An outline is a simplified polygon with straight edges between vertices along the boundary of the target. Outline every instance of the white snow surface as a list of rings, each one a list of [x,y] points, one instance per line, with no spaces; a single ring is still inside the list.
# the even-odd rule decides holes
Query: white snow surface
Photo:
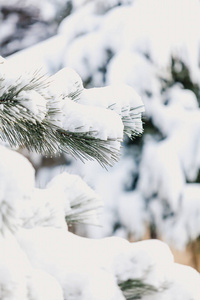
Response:
[[[67,50],[64,56],[63,65],[73,67],[82,77],[84,81],[89,81],[89,87],[95,86],[128,84],[140,94],[145,105],[145,114],[159,131],[162,139],[156,137],[152,144],[146,136],[138,172],[139,176],[139,181],[136,187],[137,192],[142,194],[142,207],[146,200],[150,204],[148,213],[150,218],[156,199],[159,208],[153,217],[157,219],[158,210],[160,213],[158,230],[163,236],[168,237],[168,223],[177,224],[177,230],[171,230],[169,240],[177,247],[185,245],[199,234],[192,224],[194,217],[192,211],[189,218],[188,212],[180,208],[181,200],[184,196],[187,181],[191,182],[195,181],[198,175],[200,165],[199,146],[199,105],[196,95],[181,84],[174,84],[170,87],[164,84],[165,90],[163,91],[163,80],[168,83],[173,82],[171,70],[172,58],[176,59],[174,69],[177,73],[184,71],[182,63],[187,67],[192,82],[199,85],[199,45],[200,35],[198,30],[200,17],[200,3],[196,0],[169,0],[140,0],[104,11],[104,15],[97,13],[97,5],[91,1],[82,8],[77,9],[70,17],[65,19],[60,27],[62,33],[70,34],[70,40],[67,40]],[[92,20],[90,28],[86,28],[81,32],[80,25],[75,26],[79,33],[69,26],[70,22],[78,23],[78,14],[88,15],[88,20]],[[108,230],[109,235],[111,225],[116,223],[117,217],[111,217],[109,206],[110,200],[106,197],[107,204]],[[178,223],[181,213],[185,221],[185,227]],[[83,96],[91,94],[93,89],[83,90]],[[196,200],[194,209],[199,210],[199,200]],[[186,222],[189,229],[193,227],[193,233],[185,230]],[[141,222],[147,222],[143,215],[141,210]],[[105,190],[109,194],[113,194],[106,185]],[[132,231],[131,222],[127,231]],[[170,210],[165,214],[166,206]],[[141,232],[138,226],[138,237]],[[121,205],[120,210],[125,211]]]
[[[19,216],[21,207],[25,201],[29,202],[32,191],[34,187],[34,170],[30,163],[23,156],[4,147],[0,145],[0,154],[1,158],[0,165],[0,212],[1,210],[0,219],[0,231],[3,232],[7,230],[7,227],[12,230],[16,230],[16,228],[20,223]]]
[[[200,165],[199,146],[199,108],[195,94],[185,89],[181,86],[174,86],[165,93],[161,93],[161,83],[158,77],[171,81],[171,75],[169,71],[172,55],[183,61],[188,68],[193,82],[199,83],[198,53],[199,49],[199,1],[195,0],[160,0],[136,0],[128,7],[118,7],[111,10],[103,16],[96,13],[94,1],[90,1],[84,6],[83,1],[77,2],[77,10],[61,24],[60,29],[61,34],[50,40],[10,58],[10,62],[15,62],[23,68],[28,62],[44,64],[47,70],[56,71],[61,65],[73,67],[85,81],[90,80],[89,86],[95,85],[99,86],[122,83],[131,85],[142,97],[145,104],[146,114],[159,129],[164,140],[152,142],[150,136],[146,136],[142,154],[142,162],[139,168],[139,183],[136,187],[143,196],[140,206],[133,196],[132,210],[141,211],[140,218],[141,223],[147,222],[142,208],[145,201],[149,201],[149,209],[155,219],[157,226],[166,239],[181,249],[185,247],[190,240],[199,236],[199,184],[194,185],[186,184],[186,180],[192,181],[196,179]],[[94,186],[97,177],[97,187],[101,188],[103,194],[112,195],[104,198],[107,208],[104,233],[111,234],[113,225],[118,219],[115,214],[120,204],[121,210],[120,221],[128,228],[125,233],[132,231],[132,225],[135,236],[140,236],[142,225],[137,229],[130,213],[129,218],[125,219],[126,206],[123,207],[123,197],[116,202],[118,192],[123,196],[124,180],[129,172],[130,168],[123,170],[121,177],[117,175],[113,178],[120,180],[115,181],[116,188],[114,192],[111,184],[106,185],[100,184],[101,180],[106,181],[107,177],[102,179],[98,173],[98,168],[89,166],[87,173]],[[199,299],[199,275],[193,269],[168,263],[172,271],[164,273],[161,268],[158,278],[153,277],[156,283],[159,278],[167,277],[174,281],[170,288],[157,294],[144,296],[142,300],[183,300]],[[92,292],[86,283],[93,282],[90,286],[96,286],[95,273],[98,279],[107,275],[96,270],[88,275],[83,274],[80,270],[78,278],[76,272],[67,275],[68,289],[76,300],[80,297],[91,298]],[[26,233],[21,233],[24,247],[29,255],[38,264],[35,254],[31,254],[31,248],[28,241],[36,239],[36,244],[40,243],[38,235],[39,228],[31,228],[30,233],[35,231],[35,237],[25,237]],[[157,250],[156,255],[167,264],[167,254],[161,257],[162,250],[156,245]],[[121,297],[114,287],[112,291],[105,291],[105,297],[117,294]],[[55,266],[49,267],[46,262],[45,268],[52,272]],[[101,69],[105,69],[105,64],[108,72],[104,75]],[[126,255],[124,260],[129,262],[123,266],[131,265]],[[82,286],[84,286],[84,295],[80,296]],[[42,250],[38,250],[38,257],[42,256]],[[87,22],[79,22],[83,16]],[[113,288],[113,279],[106,279],[110,282]],[[104,260],[103,250],[99,255]],[[119,34],[116,34],[116,28],[120,28]],[[182,68],[177,62],[176,69]],[[146,250],[151,246],[147,241]],[[60,279],[66,275],[57,275]],[[114,214],[110,207],[115,208]],[[87,171],[82,167],[81,172]],[[46,256],[48,246],[44,252]],[[51,228],[42,228],[50,231]],[[130,166],[135,170],[129,160]],[[57,227],[55,237],[59,230]],[[95,279],[90,281],[90,276]],[[82,92],[87,94],[87,90]],[[58,274],[63,272],[58,270]],[[89,174],[92,169],[93,173]]]
[[[85,82],[89,82],[87,87],[110,85],[128,84],[139,93],[145,105],[145,114],[159,130],[163,138],[167,138],[166,143],[158,141],[155,145],[154,163],[149,162],[145,157],[150,143],[145,143],[142,155],[142,164],[139,168],[139,172],[143,198],[143,204],[153,191],[159,195],[161,211],[163,211],[163,197],[173,213],[177,213],[181,195],[183,195],[186,181],[196,181],[200,164],[199,147],[199,106],[196,96],[181,85],[174,85],[165,92],[161,92],[163,83],[160,78],[168,81],[172,81],[171,66],[171,57],[177,59],[174,67],[177,72],[182,71],[181,61],[186,65],[193,83],[199,84],[199,27],[200,5],[198,0],[137,0],[135,1],[123,1],[123,5],[115,7],[116,1],[102,2],[104,1],[73,1],[74,7],[72,14],[64,19],[60,25],[57,36],[31,48],[10,57],[9,60],[15,70],[17,64],[22,69],[29,64],[44,66],[48,72],[54,73],[61,67],[73,67]],[[180,229],[180,236],[184,234],[185,247],[191,237]],[[93,89],[83,89],[83,96],[91,94]],[[110,217],[109,226],[114,225],[116,218]],[[153,186],[150,185],[151,173],[153,174]],[[188,224],[194,222],[188,216]],[[110,209],[106,214],[111,217]],[[173,239],[176,247],[176,238]],[[160,186],[160,181],[165,182]],[[147,201],[153,201],[153,197]],[[171,167],[174,162],[175,168]],[[140,219],[144,220],[142,214]],[[196,204],[198,210],[198,200]],[[161,215],[162,222],[165,223]]]
[[[80,186],[80,193],[95,194],[83,184],[77,176],[64,173],[58,176],[49,183],[46,190],[40,189],[34,190],[34,176],[33,168],[27,160],[19,154],[2,147],[1,152],[2,161],[1,166],[1,181],[12,187],[14,198],[6,194],[2,199],[5,205],[15,203],[21,214],[15,214],[10,221],[11,226],[7,226],[5,231],[0,233],[0,242],[2,251],[0,251],[0,295],[2,300],[26,300],[30,299],[40,300],[44,299],[57,300],[67,299],[72,300],[121,300],[125,299],[117,283],[130,279],[144,280],[145,283],[150,284],[159,289],[164,285],[169,285],[169,290],[178,291],[175,295],[173,300],[179,300],[180,292],[183,300],[198,299],[200,277],[198,273],[187,267],[178,267],[173,261],[173,257],[167,245],[157,240],[131,243],[122,238],[112,237],[101,239],[92,239],[79,237],[67,231],[67,227],[64,223],[66,208],[70,203],[67,192],[76,198],[78,194],[77,190]],[[29,226],[24,222],[22,215],[24,207],[29,208],[29,213],[31,210],[36,221],[31,223],[30,213],[26,215]],[[191,290],[189,279],[193,279],[194,287]],[[9,170],[9,162],[16,167],[13,170]],[[18,220],[18,227],[15,231],[11,230]],[[22,202],[29,202],[30,206],[24,206]],[[4,210],[0,209],[1,217]],[[9,177],[5,177],[9,171]]]

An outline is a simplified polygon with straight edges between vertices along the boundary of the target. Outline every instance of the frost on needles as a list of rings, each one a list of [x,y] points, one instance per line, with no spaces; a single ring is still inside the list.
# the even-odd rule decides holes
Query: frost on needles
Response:
[[[103,205],[99,196],[77,176],[65,173],[57,175],[43,189],[35,187],[35,172],[29,161],[20,154],[0,145],[0,300],[7,300],[151,300],[199,300],[200,276],[195,270],[174,263],[172,255],[167,245],[155,240],[131,243],[121,238],[111,237],[98,240],[80,237],[68,231],[68,224],[74,222],[97,223],[97,209]],[[70,69],[64,69],[50,77],[40,76],[38,72],[34,74],[25,74],[16,77],[5,61],[1,58],[0,71],[1,84],[0,93],[0,135],[2,140],[16,147],[23,146],[41,153],[52,155],[62,151],[84,158],[96,159],[103,165],[112,164],[117,157],[124,132],[131,137],[142,132],[141,114],[143,110],[143,105],[138,95],[128,86],[109,87],[97,89],[85,90],[78,75]]]
[[[61,152],[68,153],[82,160],[87,159],[96,159],[102,166],[111,165],[118,160],[120,151],[120,146],[123,139],[123,133],[127,134],[130,138],[142,133],[142,124],[141,115],[144,110],[143,104],[140,98],[131,87],[124,85],[116,87],[104,87],[96,89],[84,89],[82,81],[78,74],[70,68],[64,68],[52,76],[41,75],[41,72],[37,71],[20,75],[16,75],[9,64],[1,56],[0,63],[0,140],[7,142],[13,147],[25,147],[29,150],[34,150],[39,153],[51,156]]]

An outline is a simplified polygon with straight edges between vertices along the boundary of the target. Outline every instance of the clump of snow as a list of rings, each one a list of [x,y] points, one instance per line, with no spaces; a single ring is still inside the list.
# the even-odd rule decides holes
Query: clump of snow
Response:
[[[22,90],[18,95],[18,99],[22,105],[28,109],[28,111],[31,111],[34,115],[40,122],[46,117],[47,111],[47,100],[43,97],[37,92],[33,90],[25,91]]]
[[[126,229],[131,235],[134,239],[134,240],[138,240],[142,238],[145,234],[146,230],[146,224],[148,219],[145,210],[145,204],[142,195],[138,192],[135,191],[131,192],[127,192],[122,194],[119,198],[118,208],[119,218],[121,225],[126,228]]]
[[[199,106],[198,103],[196,95],[190,90],[184,89],[177,85],[175,85],[168,91],[166,97],[168,100],[170,105],[176,104],[181,106],[182,107],[186,110],[197,110]]]
[[[50,78],[50,85],[48,91],[49,95],[55,99],[48,101],[49,108],[59,112],[53,115],[52,119],[55,120],[60,127],[73,131],[77,128],[79,128],[83,131],[92,131],[92,127],[96,125],[89,125],[88,121],[89,128],[85,129],[86,121],[82,121],[81,113],[83,112],[89,121],[93,115],[97,122],[99,116],[101,120],[105,119],[107,113],[108,117],[114,121],[115,117],[106,110],[97,109],[95,106],[112,110],[119,114],[123,121],[125,126],[130,127],[133,132],[140,133],[142,132],[141,114],[144,110],[143,104],[139,96],[130,86],[126,85],[109,86],[102,88],[84,89],[83,86],[82,81],[76,72],[69,68],[64,68]],[[79,114],[78,123],[73,117],[75,115],[73,111],[75,109],[80,112]],[[73,101],[73,93],[77,104],[67,101],[67,97],[72,97]],[[106,126],[108,130],[112,122],[107,122]],[[74,128],[68,128],[68,122],[73,125]],[[104,112],[104,119],[101,115],[101,112]],[[107,137],[102,135],[102,139],[107,139]],[[93,132],[97,131],[97,129],[93,127]],[[91,111],[91,115],[87,116],[89,111]],[[80,104],[84,104],[88,106],[80,106]],[[79,91],[76,96],[77,89]],[[70,120],[73,118],[73,122]],[[117,129],[116,122],[115,124]]]
[[[44,226],[42,227],[51,226],[57,228],[66,228],[66,221],[70,223],[76,222],[87,223],[94,225],[99,225],[98,215],[103,203],[99,195],[84,182],[79,176],[70,174],[66,172],[56,175],[46,186],[46,188],[35,188],[31,196],[31,202],[23,205],[20,215],[23,227],[28,228],[33,228],[36,226]]]
[[[37,86],[42,84],[42,80],[45,80],[45,78],[41,79],[39,74],[35,72],[32,74],[31,72],[19,75],[15,69],[11,69],[10,65],[5,59],[1,58],[2,71],[1,76],[1,87],[0,96],[5,97],[6,94],[10,92],[12,99],[7,100],[18,100],[21,105],[35,116],[40,122],[46,117],[47,111],[47,101],[39,92],[41,88]],[[13,111],[15,108],[19,114],[19,107],[13,107]],[[2,110],[4,105],[4,101],[2,104]],[[1,100],[5,100],[4,98]],[[38,81],[37,77],[38,75]],[[34,82],[35,79],[35,84]]]
[[[95,299],[100,299],[99,295],[105,299],[111,300],[118,299],[124,299],[118,288],[117,283],[129,279],[144,280],[145,283],[152,284],[155,288],[162,289],[164,285],[167,292],[172,286],[181,292],[183,289],[182,295],[186,300],[188,295],[194,295],[194,300],[198,299],[196,294],[189,288],[189,284],[182,286],[181,274],[176,271],[176,282],[171,281],[175,266],[170,250],[165,244],[157,241],[148,241],[132,244],[120,238],[109,238],[101,240],[92,240],[79,237],[65,231],[45,228],[37,228],[27,231],[21,230],[18,236],[19,243],[27,254],[33,266],[41,267],[47,272],[55,277],[63,288],[64,297],[80,299],[90,299],[91,295]],[[195,281],[199,282],[199,274],[193,273]],[[178,292],[174,299],[179,300]],[[109,285],[105,284],[105,279],[109,281]],[[196,292],[200,289],[198,285]],[[48,256],[46,252],[48,248]],[[49,249],[50,243],[52,245]]]
[[[31,194],[35,183],[34,172],[33,168],[26,158],[0,145],[0,154],[1,158],[0,165],[0,220],[0,231],[2,232],[8,229],[15,230],[19,224],[19,220],[20,206],[25,201],[30,200]]]
[[[192,1],[186,0],[182,1],[178,0],[174,1],[170,0],[171,1],[161,0],[163,1],[155,0],[148,1],[146,0],[136,1],[132,7],[132,10],[127,21],[126,35],[127,47],[143,53],[148,54],[155,64],[164,68],[170,64],[171,56],[176,57],[180,57],[183,62],[189,67],[193,78],[197,79],[197,75],[199,72],[197,67],[198,63],[198,53],[199,35],[198,31],[199,23],[199,17],[200,9],[198,1]],[[142,21],[140,20],[145,20],[145,27]],[[156,9],[156,18],[155,15],[155,7]]]
[[[163,201],[169,202],[171,207],[176,210],[179,206],[179,202],[185,182],[185,181],[179,161],[177,159],[176,153],[170,146],[170,142],[164,141],[158,145],[151,142],[146,145],[142,160],[140,167],[140,171],[141,175],[139,182],[139,188],[145,198],[149,199],[155,195],[156,195]]]
[[[66,130],[74,132],[90,132],[91,136],[104,140],[108,140],[111,139],[115,140],[123,138],[123,124],[120,117],[114,112],[93,106],[87,106],[76,103],[69,100],[64,101],[63,111],[64,115],[63,123],[62,127]]]
[[[59,70],[62,63],[62,58],[64,54],[66,42],[62,35],[56,35],[42,42],[31,47],[18,52],[11,55],[7,58],[7,60],[12,69],[21,73],[28,70],[32,70],[34,71],[38,69],[43,71],[45,73],[52,74]]]
[[[161,290],[165,285],[168,295],[170,290],[178,292],[173,300],[179,300],[179,293],[186,300],[192,296],[194,300],[198,300],[199,285],[200,277],[195,271],[185,269],[186,273],[181,275],[178,267],[174,264],[172,255],[168,247],[164,243],[157,241],[150,241],[131,243],[124,239],[113,237],[97,240],[79,237],[69,232],[64,222],[66,212],[71,209],[75,199],[83,193],[89,198],[97,195],[76,176],[65,173],[59,175],[52,180],[45,189],[34,189],[34,173],[32,168],[25,158],[18,154],[2,147],[1,152],[2,161],[1,166],[3,182],[9,179],[9,188],[13,186],[13,192],[9,190],[4,198],[5,203],[16,204],[20,214],[15,214],[15,218],[10,218],[10,227],[14,226],[17,220],[21,222],[16,232],[6,231],[4,235],[0,234],[0,243],[4,250],[0,252],[0,291],[2,299],[8,297],[18,300],[28,296],[41,300],[46,297],[51,300],[57,299],[62,300],[66,298],[80,300],[92,299],[124,300],[125,298],[118,285],[127,280],[140,280],[145,284],[150,284],[156,289]],[[195,289],[189,288],[186,278],[193,278],[195,282]],[[10,170],[9,165],[15,166],[14,173]],[[24,204],[27,197],[29,201],[29,206]],[[88,205],[88,209],[95,208]],[[26,224],[25,215],[28,222]]]
[[[76,175],[72,175],[66,172],[64,172],[56,176],[47,184],[47,189],[57,191],[57,190],[61,191],[64,195],[64,208],[65,216],[72,219],[72,221],[87,223],[95,225],[99,225],[98,214],[98,210],[103,206],[103,202],[100,198],[100,196],[83,181],[80,176]]]
[[[20,214],[20,218],[22,221],[22,226],[25,228],[32,228],[38,226],[42,226],[46,227],[53,226],[57,228],[61,228],[66,227],[65,217],[65,213],[63,209],[64,203],[66,206],[68,202],[65,200],[65,196],[61,190],[57,189],[51,189],[53,188],[45,189],[41,189],[35,188],[31,195],[31,202],[24,204],[21,208]]]
[[[144,279],[146,283],[152,284],[153,286],[158,288],[165,284],[170,282],[171,278],[170,279],[171,274],[170,274],[173,269],[173,257],[169,248],[167,245],[157,240],[150,240],[148,241],[144,241],[131,244],[127,247],[126,251],[124,250],[117,258],[115,262],[115,269],[117,276],[118,280],[123,282],[129,279]]]
[[[125,49],[116,53],[116,55],[111,59],[107,68],[107,76],[106,74],[107,83],[113,85],[111,84],[117,85],[123,83],[129,85],[135,89],[140,95],[158,95],[161,87],[161,83],[159,81],[158,77],[159,73],[155,66],[141,54],[136,52],[132,52],[129,50]],[[148,114],[148,109],[146,113]]]
[[[61,288],[56,279],[40,269],[33,268],[24,251],[23,251],[13,235],[7,233],[6,235],[0,237],[1,250],[0,255],[0,295],[1,299],[14,299],[18,300],[23,299],[31,299],[31,297],[35,297],[35,299],[42,300],[44,296],[51,300],[56,299],[63,300],[63,293]]]
[[[74,39],[76,37],[94,30],[98,29],[103,18],[103,16],[97,15],[95,14],[94,7],[93,3],[87,3],[89,4],[83,6],[80,10],[75,10],[73,14],[70,15],[61,22],[59,26],[58,31],[59,34],[63,34],[65,37],[66,41],[70,41]],[[82,22],[79,21],[81,20]]]
[[[81,92],[83,88],[83,84],[81,79],[79,75],[72,69],[68,67],[68,68],[65,67],[53,75],[49,78],[49,83],[48,94],[52,97],[63,97],[63,99],[71,94],[72,95],[78,93],[77,91]]]
[[[162,224],[161,220],[157,223],[160,224],[162,229],[161,228],[164,238],[171,244],[176,245],[177,248],[182,250],[187,245],[189,241],[194,240],[198,237],[200,233],[199,228],[199,216],[200,212],[199,205],[200,193],[200,189],[199,184],[191,183],[186,185],[184,188],[180,206],[178,211],[176,212],[175,223],[172,217],[172,219],[167,220],[166,224]],[[187,222],[189,218],[190,222]]]
[[[119,85],[108,86],[100,88],[96,88],[86,89],[81,93],[79,101],[80,103],[97,105],[98,106],[108,108],[110,107],[118,113],[123,115],[123,108],[130,107],[128,108],[132,109],[140,107],[139,111],[144,109],[143,104],[141,98],[134,90],[134,89],[127,85],[123,84],[117,84]]]
[[[101,88],[84,89],[79,98],[78,103],[88,104],[111,109],[120,115],[124,124],[124,130],[131,134],[132,133],[142,133],[143,129],[142,127],[142,123],[141,119],[142,115],[141,113],[144,112],[144,108],[143,103],[141,99],[138,94],[134,90],[134,89],[127,85],[112,85],[114,86],[109,86]]]

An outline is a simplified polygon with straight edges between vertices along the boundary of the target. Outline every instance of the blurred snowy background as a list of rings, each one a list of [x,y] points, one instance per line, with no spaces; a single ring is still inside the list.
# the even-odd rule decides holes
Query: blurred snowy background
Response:
[[[16,69],[35,68],[43,68],[49,75],[66,66],[71,67],[80,75],[84,82],[84,87],[100,87],[112,84],[125,83],[133,87],[141,96],[146,108],[144,119],[144,134],[132,142],[128,139],[124,142],[121,161],[107,171],[95,162],[88,162],[84,164],[65,155],[57,158],[49,159],[32,153],[29,157],[37,171],[37,185],[42,188],[56,175],[66,170],[72,174],[78,174],[99,194],[104,202],[104,209],[100,217],[102,227],[80,226],[73,228],[78,234],[95,238],[117,235],[133,241],[149,238],[159,238],[168,243],[178,253],[177,260],[191,265],[200,271],[200,242],[200,112],[199,108],[200,92],[200,0],[194,0],[36,0],[0,0],[0,55],[7,57]],[[189,255],[182,258],[183,252]]]

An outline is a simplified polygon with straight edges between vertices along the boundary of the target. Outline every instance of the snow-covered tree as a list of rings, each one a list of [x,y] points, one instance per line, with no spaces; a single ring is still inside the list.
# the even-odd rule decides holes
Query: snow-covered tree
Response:
[[[115,97],[114,92],[100,87],[111,84],[116,86],[126,84],[132,87],[141,95],[146,107],[145,118],[145,133],[142,138],[132,143],[128,140],[124,141],[123,157],[108,174],[96,164],[82,164],[74,163],[74,169],[81,175],[101,194],[105,201],[105,212],[103,217],[104,229],[94,233],[89,228],[87,232],[90,236],[131,235],[137,240],[143,237],[149,225],[152,237],[161,237],[179,249],[184,249],[188,243],[197,239],[200,235],[199,214],[200,210],[199,187],[199,168],[200,164],[199,153],[199,77],[199,27],[200,5],[198,0],[136,0],[82,1],[72,0],[64,3],[71,3],[71,14],[61,22],[56,36],[32,48],[10,57],[9,60],[15,69],[23,69],[25,65],[37,66],[43,64],[46,70],[52,74],[61,67],[72,67],[82,77],[85,87],[90,87],[91,91],[85,90],[78,98],[79,104],[89,103],[93,102],[93,93]],[[44,181],[44,173],[51,179],[50,170],[38,170],[37,179],[40,183]],[[101,101],[97,98],[94,105],[106,107],[112,103]],[[129,92],[123,92],[123,88],[117,87],[116,94],[126,93],[126,102],[130,101]],[[52,174],[56,173],[58,169],[53,169]],[[111,188],[114,179],[115,189]],[[59,1],[52,1],[55,5]],[[94,172],[97,176],[91,176]]]
[[[68,225],[74,222],[97,223],[97,209],[102,206],[102,201],[96,193],[76,175],[72,175],[65,172],[54,177],[45,188],[36,188],[34,169],[28,160],[16,151],[24,147],[45,155],[59,155],[62,151],[82,159],[95,159],[104,166],[111,165],[119,158],[120,143],[125,133],[130,137],[142,133],[141,113],[144,109],[142,101],[136,92],[127,85],[106,87],[102,89],[84,89],[81,79],[72,69],[63,69],[52,76],[43,76],[37,72],[17,74],[10,64],[1,58],[0,71],[0,137],[1,141],[0,152],[0,292],[0,300],[112,300],[151,299],[198,300],[200,293],[200,276],[194,269],[174,263],[172,255],[167,245],[157,240],[131,243],[121,238],[113,237],[97,240],[80,237],[68,231]],[[11,145],[15,151],[8,149]]]
[[[102,176],[91,177],[91,172],[100,172],[96,165],[76,167],[83,174],[87,173],[87,179],[102,195],[106,199],[104,219],[105,229],[98,232],[99,236],[116,234],[126,236],[130,233],[137,240],[144,236],[148,224],[151,230],[151,235],[161,237],[179,249],[184,249],[188,243],[197,239],[200,234],[199,214],[200,210],[199,175],[200,162],[199,155],[199,88],[200,84],[199,55],[199,46],[200,36],[199,31],[200,9],[199,0],[172,0],[98,1],[74,1],[71,14],[61,22],[56,39],[61,48],[57,61],[52,63],[47,63],[49,70],[56,69],[55,65],[60,66],[70,66],[78,72],[87,87],[110,85],[127,84],[131,86],[141,95],[146,107],[145,120],[145,133],[142,139],[133,144],[126,140],[123,158],[109,174],[102,172]],[[79,103],[86,103],[92,95],[92,91],[85,92],[80,96]],[[115,189],[110,189],[112,178],[115,178]],[[38,53],[34,48],[32,53],[38,57]],[[41,55],[41,61],[48,61]]]

